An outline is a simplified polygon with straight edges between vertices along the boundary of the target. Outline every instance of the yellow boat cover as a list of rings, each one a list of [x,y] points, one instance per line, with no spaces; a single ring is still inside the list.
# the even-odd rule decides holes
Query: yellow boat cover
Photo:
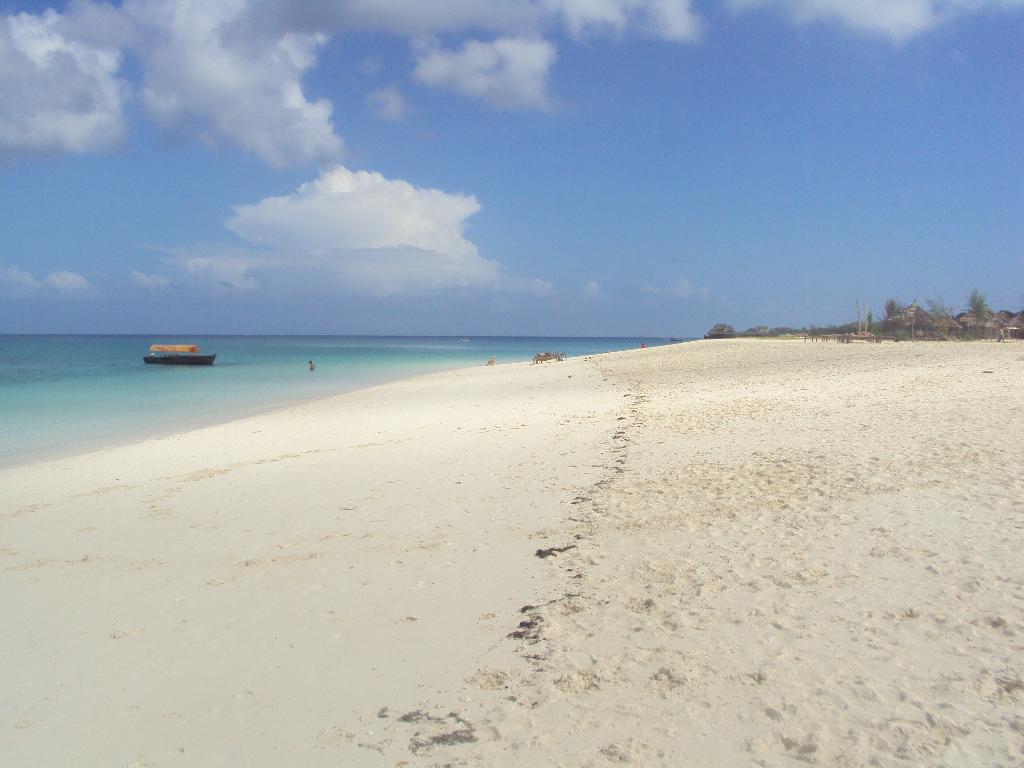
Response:
[[[199,347],[195,345],[165,345],[155,344],[150,347],[150,352],[179,353],[199,353]]]

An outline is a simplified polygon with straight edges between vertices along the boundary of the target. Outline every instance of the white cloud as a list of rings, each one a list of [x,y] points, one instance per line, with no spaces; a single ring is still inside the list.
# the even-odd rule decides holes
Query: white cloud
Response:
[[[603,296],[603,292],[600,286],[596,281],[590,280],[585,283],[581,289],[581,293],[584,298],[591,299],[598,299]]]
[[[402,94],[395,86],[391,85],[370,93],[367,99],[374,114],[382,120],[395,122],[404,120],[408,111],[408,107]]]
[[[160,291],[169,287],[172,281],[169,277],[157,274],[148,274],[133,270],[131,274],[132,281],[138,286],[146,290],[153,291]]]
[[[859,32],[883,35],[900,42],[958,16],[983,10],[1024,8],[1022,0],[727,0],[733,8],[741,10],[758,7],[779,9],[797,23],[826,22],[839,23]]]
[[[323,33],[287,33],[257,25],[257,11],[249,9],[245,0],[214,0],[202,3],[168,3],[161,0],[126,0],[123,9],[140,29],[141,39],[137,52],[143,63],[144,73],[141,99],[147,110],[163,124],[177,128],[194,124],[211,142],[226,140],[250,151],[272,166],[283,167],[338,156],[343,144],[331,125],[332,106],[327,100],[307,101],[300,79],[316,62],[316,51],[327,39]]]
[[[647,3],[645,16],[646,26],[651,34],[664,39],[676,41],[692,41],[698,38],[703,28],[701,20],[693,11],[688,0],[684,2],[677,0],[652,0]]]
[[[20,152],[39,153],[62,152],[79,153],[111,150],[120,142],[126,131],[122,109],[127,92],[126,85],[116,76],[122,59],[117,48],[99,47],[66,37],[61,28],[65,18],[51,9],[37,15],[23,13],[0,18],[0,155]]]
[[[421,188],[401,180],[390,180],[378,173],[350,170],[340,165],[323,172],[316,181],[301,185],[291,196],[267,198],[255,204],[239,206],[226,226],[249,244],[260,247],[263,257],[286,259],[299,266],[330,267],[349,288],[376,294],[386,294],[453,287],[498,286],[503,279],[498,264],[480,257],[475,245],[464,237],[465,221],[481,208],[474,197]]]
[[[41,283],[32,275],[16,267],[0,265],[0,285],[7,296],[19,297],[32,295],[40,289]]]
[[[77,297],[89,295],[94,291],[91,285],[82,275],[68,271],[59,271],[51,273],[44,279],[43,284],[57,295],[64,297]]]
[[[555,286],[551,282],[538,278],[533,278],[528,281],[528,285],[525,289],[527,292],[531,292],[535,295],[548,297],[555,295]]]
[[[6,295],[13,297],[47,296],[62,298],[80,298],[92,295],[95,291],[89,281],[79,274],[68,271],[58,271],[50,273],[40,281],[30,273],[16,267],[0,265],[0,284]]]
[[[390,180],[375,172],[353,171],[339,165],[323,172],[316,181],[303,184],[291,196],[267,198],[256,204],[238,206],[227,227],[249,242],[278,249],[299,249],[313,251],[407,247],[464,255],[475,254],[477,248],[463,237],[464,221],[481,208],[474,197],[450,194],[437,190],[419,188],[403,180]]]
[[[530,294],[539,297],[551,297],[555,295],[555,287],[551,282],[538,278],[505,278],[498,287],[509,291]]]
[[[417,79],[430,86],[449,88],[471,96],[482,98],[499,107],[546,109],[551,105],[547,92],[548,72],[556,57],[555,47],[547,41],[527,38],[500,38],[491,42],[467,41],[458,52],[431,48],[421,53],[415,71]]]
[[[121,7],[79,0],[63,15],[51,10],[36,15],[23,13],[0,19],[0,152],[92,152],[113,149],[125,135],[123,105],[131,90],[119,74],[124,50],[132,50],[142,66],[142,82],[138,94],[145,109],[162,124],[173,129],[194,131],[209,144],[227,142],[253,153],[272,166],[283,167],[337,157],[343,146],[331,123],[332,104],[324,99],[309,101],[303,93],[301,78],[316,64],[316,52],[328,39],[327,31],[292,31],[276,26],[261,3],[248,0],[210,0],[200,3],[165,0],[125,0]]]

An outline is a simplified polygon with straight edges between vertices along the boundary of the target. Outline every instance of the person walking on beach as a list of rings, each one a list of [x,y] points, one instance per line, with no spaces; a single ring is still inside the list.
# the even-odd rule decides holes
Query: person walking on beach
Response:
[[[311,372],[315,371],[316,367],[314,360],[310,360],[308,364],[309,370]]]

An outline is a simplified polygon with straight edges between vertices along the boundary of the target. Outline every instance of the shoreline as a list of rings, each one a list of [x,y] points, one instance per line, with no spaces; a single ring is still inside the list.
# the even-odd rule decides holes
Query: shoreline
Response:
[[[253,404],[226,408],[226,414],[216,413],[187,417],[184,427],[168,422],[160,426],[138,428],[138,424],[124,424],[117,434],[88,438],[75,439],[66,447],[33,449],[24,453],[0,455],[0,472],[41,462],[60,460],[107,449],[131,445],[148,440],[171,436],[335,397],[407,379],[483,366],[484,362],[475,361],[467,364],[444,363],[434,370],[419,371],[412,369],[395,374],[382,373],[380,378],[375,377],[353,382],[337,381],[325,395],[323,391],[308,395],[296,394],[282,398],[270,397]],[[282,338],[408,339],[421,337],[378,337],[356,336],[334,337],[301,337],[283,336]],[[548,337],[474,337],[478,340],[535,338],[548,340]],[[133,338],[137,335],[82,334],[93,338],[118,337]],[[583,352],[574,357],[584,357],[593,354],[607,354],[608,352]],[[59,338],[68,334],[36,334]],[[604,337],[586,337],[586,341],[602,339]],[[253,338],[277,338],[256,334]],[[508,365],[523,361],[511,361],[497,365]],[[459,337],[435,337],[448,340]]]
[[[10,463],[0,458],[0,472],[29,466],[39,463],[50,463],[117,448],[124,448],[155,440],[180,436],[214,427],[307,405],[410,379],[462,370],[473,366],[464,366],[393,378],[366,385],[357,384],[352,389],[344,389],[326,395],[320,394],[281,401],[270,401],[256,406],[241,408],[225,418],[212,416],[208,419],[201,418],[182,429],[160,429],[132,440],[127,432],[123,439],[117,438],[78,441],[65,452],[34,455],[26,460],[16,459]]]
[[[1014,646],[1024,629],[1023,480],[1004,471],[1024,461],[1016,425],[1024,411],[1020,353],[1013,345],[817,345],[758,341],[714,341],[588,356],[548,365],[510,364],[419,376],[171,437],[0,473],[0,576],[10,630],[0,641],[8,683],[0,697],[0,750],[17,763],[274,764],[282,749],[304,765],[392,766],[403,761],[479,765],[677,765],[906,764],[1011,765],[1018,755],[1024,668]]]
[[[131,447],[152,441],[175,437],[182,437],[192,433],[252,418],[269,415],[317,403],[325,403],[334,399],[402,382],[478,368],[487,367],[486,364],[474,364],[409,375],[402,375],[366,385],[357,385],[351,389],[345,389],[326,395],[320,394],[310,397],[269,403],[244,409],[226,418],[213,417],[212,421],[201,420],[183,429],[161,430],[134,440],[119,440],[94,442],[84,441],[67,453],[35,456],[24,461],[18,460],[14,463],[0,462],[0,472],[27,467],[37,464],[58,462],[108,450]],[[611,354],[627,350],[613,350],[605,352],[588,354],[565,358],[569,360]],[[489,368],[530,365],[528,361],[514,361],[505,363],[499,363]]]

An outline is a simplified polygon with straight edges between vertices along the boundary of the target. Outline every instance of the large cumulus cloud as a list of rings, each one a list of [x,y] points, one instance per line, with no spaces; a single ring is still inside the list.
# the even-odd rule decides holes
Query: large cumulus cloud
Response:
[[[453,287],[496,286],[502,278],[498,264],[480,257],[476,246],[463,234],[467,219],[481,209],[475,197],[418,187],[405,181],[388,179],[378,173],[351,170],[340,165],[323,172],[317,180],[301,185],[292,195],[267,198],[251,205],[238,206],[227,226],[246,242],[301,265],[313,264],[333,270],[347,287],[378,295]]]
[[[496,262],[483,258],[465,233],[466,221],[481,209],[475,197],[422,187],[373,172],[352,170],[338,164],[289,193],[238,206],[226,226],[243,241],[240,246],[220,250],[207,248],[177,249],[164,261],[176,271],[176,281],[204,281],[216,290],[255,290],[271,281],[302,282],[329,280],[345,291],[379,296],[459,288],[483,288],[537,291],[538,283],[507,276]]]
[[[122,63],[119,48],[88,43],[70,36],[61,28],[62,16],[51,9],[39,15],[20,13],[0,20],[0,155],[23,153],[77,153],[106,151],[116,146],[127,132],[123,111],[128,86],[116,75]]]

